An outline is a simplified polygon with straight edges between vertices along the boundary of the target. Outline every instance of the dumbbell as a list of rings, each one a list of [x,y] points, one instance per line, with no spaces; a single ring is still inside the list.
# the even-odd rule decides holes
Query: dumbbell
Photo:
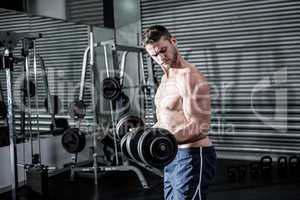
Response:
[[[121,148],[124,154],[128,157],[136,161],[141,162],[149,166],[160,168],[165,166],[171,162],[172,162],[176,155],[177,151],[177,146],[175,137],[171,134],[168,130],[160,128],[148,128],[140,127],[128,133],[122,138],[121,143]]]
[[[238,174],[238,170],[236,166],[235,165],[231,165],[227,167],[226,172],[227,177],[230,182],[233,182],[237,180]]]
[[[267,177],[271,176],[272,170],[273,169],[272,160],[271,156],[263,156],[260,160],[260,170],[261,174],[263,177]]]
[[[289,170],[291,175],[299,175],[300,173],[300,161],[299,157],[294,155],[295,156],[291,156],[289,157],[288,166]]]
[[[116,129],[116,135],[120,142],[121,148],[124,155],[133,160],[144,163],[144,164],[155,167],[161,167],[165,166],[171,162],[175,158],[177,151],[177,146],[175,137],[171,134],[168,130],[159,128],[148,128],[144,127],[143,121],[139,118],[135,116],[130,115],[126,115],[117,122]]]
[[[259,175],[260,167],[259,162],[251,162],[249,165],[249,171],[250,177],[255,179],[259,177]]]
[[[287,176],[288,164],[288,162],[287,157],[283,156],[279,156],[281,157],[278,157],[277,164],[277,170],[278,174],[280,177],[284,177]]]

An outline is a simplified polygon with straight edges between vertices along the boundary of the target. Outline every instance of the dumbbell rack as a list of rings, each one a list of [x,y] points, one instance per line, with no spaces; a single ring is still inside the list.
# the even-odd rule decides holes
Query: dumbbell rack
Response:
[[[97,159],[98,155],[96,151],[97,144],[96,134],[96,130],[93,131],[93,144],[94,148],[93,157],[93,167],[79,167],[74,164],[71,168],[71,172],[70,179],[74,180],[75,173],[88,172],[93,172],[94,181],[95,185],[98,185],[98,180],[99,176],[98,171],[131,171],[135,173],[138,177],[140,181],[143,188],[148,190],[149,186],[141,170],[138,168],[129,164],[128,162],[124,162],[124,159],[120,164],[118,156],[117,142],[115,129],[112,129],[114,138],[114,150],[116,158],[116,166],[98,166]],[[126,56],[128,52],[135,52],[140,54],[142,60],[142,55],[141,53],[145,50],[141,47],[132,47],[126,46],[116,45],[114,41],[106,41],[101,43],[104,49],[105,61],[107,75],[109,78],[109,71],[108,60],[107,47],[111,48],[113,57],[113,66],[117,66],[118,62],[117,51],[124,51],[122,58],[121,67],[121,71],[120,75],[121,77],[121,81],[123,81],[123,76],[125,64]],[[80,97],[83,97],[84,80],[85,80],[84,74],[86,73],[86,69],[88,52],[90,57],[89,61],[89,65],[93,68],[91,75],[92,83],[94,83],[94,72],[93,74],[94,68],[94,47],[98,46],[94,44],[93,37],[93,33],[94,32],[90,31],[89,40],[89,45],[86,49],[85,54],[84,52],[83,67],[81,81]],[[114,116],[112,103],[110,101],[111,113],[111,117],[113,128],[116,125],[115,120],[115,116]],[[95,102],[95,94],[93,94],[93,105]],[[77,159],[77,155],[74,155],[76,161]],[[96,116],[94,116],[94,121],[95,123]],[[158,172],[155,173],[158,174]]]

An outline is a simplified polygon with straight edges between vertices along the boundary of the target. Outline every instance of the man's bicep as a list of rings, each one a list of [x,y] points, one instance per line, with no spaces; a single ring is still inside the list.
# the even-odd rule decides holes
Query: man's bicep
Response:
[[[207,83],[208,82],[200,81],[200,80],[196,82],[192,82],[189,86],[188,91],[184,97],[183,98],[184,108],[184,112],[188,120],[200,122],[209,122],[210,120],[210,102],[209,87]]]

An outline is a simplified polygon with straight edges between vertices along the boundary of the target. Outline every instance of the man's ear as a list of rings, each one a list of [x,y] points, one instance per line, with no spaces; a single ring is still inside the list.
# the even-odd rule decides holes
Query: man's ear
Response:
[[[171,44],[173,44],[175,47],[177,44],[177,40],[175,36],[171,36],[170,40]]]

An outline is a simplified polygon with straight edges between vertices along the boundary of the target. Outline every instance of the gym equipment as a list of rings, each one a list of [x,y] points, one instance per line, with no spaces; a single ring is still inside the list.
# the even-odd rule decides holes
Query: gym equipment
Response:
[[[277,169],[278,175],[281,177],[283,177],[287,176],[288,168],[288,162],[287,157],[283,156],[279,156],[281,157],[278,157],[277,164]]]
[[[260,163],[260,170],[261,174],[263,177],[267,177],[271,176],[272,170],[273,169],[272,160],[271,156],[263,156],[262,158],[261,156]]]
[[[236,181],[236,180],[238,176],[238,170],[236,166],[235,165],[231,165],[227,167],[226,174],[229,181],[232,182]]]
[[[53,136],[57,136],[63,134],[65,130],[66,130],[70,127],[67,119],[63,118],[55,118],[54,124],[53,121],[50,125],[50,130],[52,131],[50,131]]]
[[[139,117],[130,115],[125,115],[119,120],[116,126],[116,135],[118,140],[121,141],[124,136],[130,131],[130,129],[144,126],[144,124],[142,120]]]
[[[113,140],[113,144],[115,151],[116,156],[115,157],[115,166],[99,166],[97,159],[98,155],[96,150],[94,151],[93,155],[93,167],[81,167],[73,165],[71,169],[71,180],[73,180],[76,173],[83,173],[92,172],[94,176],[94,182],[96,186],[98,183],[98,171],[133,171],[138,177],[141,183],[144,188],[149,188],[147,181],[143,175],[141,170],[134,166],[131,166],[127,164],[121,165],[119,163],[119,158],[117,150],[117,143],[114,132],[113,134],[114,138]],[[94,47],[98,47],[94,40],[92,29],[89,34],[89,45],[86,49],[84,53],[83,60],[83,64],[81,81],[80,90],[79,100],[83,100],[83,93],[85,74],[86,68],[88,64],[92,68],[91,79],[93,85],[94,83],[94,74],[96,70],[94,67]],[[95,150],[97,149],[97,133],[96,128],[93,132],[93,146]],[[107,53],[106,44],[110,44],[110,42],[103,45],[105,57],[105,63],[107,67],[107,63],[108,65],[107,58]],[[95,102],[98,97],[95,96],[95,92],[93,92],[93,103],[92,101],[93,107],[96,103]],[[111,108],[111,113],[113,124],[112,122],[112,127],[115,127],[114,118],[114,114]],[[96,121],[97,117],[95,113],[94,120],[94,124],[98,124]],[[77,159],[77,153],[74,156],[75,164]],[[110,100],[110,105],[112,109],[112,103]],[[80,123],[81,119],[77,122]],[[89,60],[89,63],[86,62]],[[103,44],[101,41],[101,45]],[[90,57],[88,60],[88,56]]]
[[[83,119],[85,117],[86,113],[86,107],[83,101],[81,100],[77,100],[73,102],[72,102],[69,107],[69,113],[70,117],[77,120],[78,119]]]
[[[6,76],[7,101],[7,123],[9,128],[10,144],[10,149],[11,171],[11,184],[12,198],[13,200],[17,199],[18,180],[17,159],[17,148],[16,142],[17,136],[15,130],[15,125],[14,121],[15,121],[13,104],[14,100],[12,89],[12,78],[11,71],[13,71],[14,59],[13,53],[13,49],[16,47],[19,40],[22,40],[22,51],[24,52],[30,49],[25,47],[28,41],[32,41],[36,39],[41,37],[41,34],[37,33],[18,33],[7,31],[0,31],[0,47],[4,47],[3,55],[1,56],[0,69],[5,70]],[[25,57],[26,67],[28,69],[28,56],[22,55]],[[29,74],[27,69],[26,80],[29,81]],[[27,92],[30,91],[28,83],[27,85]],[[30,105],[30,100],[28,100],[28,105]],[[30,95],[28,95],[28,99],[30,99]],[[31,142],[31,147],[32,145],[32,139]]]
[[[7,115],[7,109],[6,104],[4,100],[3,92],[1,82],[0,85],[0,119],[5,119]]]
[[[259,176],[260,169],[259,166],[259,162],[251,162],[249,165],[249,173],[251,178],[258,178]]]
[[[248,166],[246,165],[240,164],[242,165],[238,165],[237,167],[238,171],[238,175],[239,179],[244,179],[246,176],[248,168]]]
[[[48,169],[46,166],[40,165],[42,166],[31,166],[26,168],[26,184],[29,189],[34,192],[40,195],[45,195],[45,198],[48,192]]]
[[[94,176],[95,184],[98,184],[97,178],[98,170],[105,171],[133,171],[138,177],[141,183],[144,188],[149,188],[147,181],[143,175],[141,170],[134,166],[130,165],[125,161],[121,160],[122,163],[120,163],[118,148],[118,141],[116,131],[114,128],[112,132],[113,142],[113,146],[115,157],[115,166],[99,167],[97,163],[97,153],[94,153],[93,156],[94,163],[93,167],[84,167],[86,168],[75,167],[71,168],[71,180],[73,179],[75,172],[94,172]],[[125,63],[125,55],[129,52],[134,52],[140,55],[144,52],[144,47],[133,47],[117,45],[113,39],[108,41],[102,41],[101,44],[103,46],[105,59],[106,73],[108,78],[112,77],[116,77],[114,71],[114,70],[119,64],[117,56],[118,56],[118,51],[123,51],[123,55],[121,64],[120,77],[120,86],[124,85],[123,84],[123,75]],[[121,119],[124,111],[121,115],[115,110],[120,108],[119,103],[122,105],[122,102],[126,102],[126,98],[125,101],[121,99],[121,101],[115,100],[110,100],[110,113],[111,117],[112,127],[116,127],[116,123],[117,119]],[[94,33],[90,32],[90,44],[87,48],[84,54],[83,68],[84,70],[86,66],[87,56],[90,50],[90,66],[93,67],[93,48],[96,46],[93,42],[93,34]],[[106,88],[104,93],[108,93],[108,97],[113,99],[119,97],[118,93],[123,94],[118,90],[111,92],[110,89],[116,88],[113,86],[111,88],[104,84]],[[108,49],[110,49],[113,60],[113,64],[112,71],[109,70],[108,53]],[[162,176],[162,173],[154,172],[156,170],[152,170],[152,168],[144,166],[147,169],[153,172]],[[94,147],[96,147],[96,134],[94,134]],[[109,84],[113,83],[114,86],[116,81],[111,81],[111,83],[109,78]],[[110,76],[110,72],[114,73]],[[98,99],[94,95],[94,99]],[[93,78],[93,72],[92,75]],[[83,75],[82,78],[83,81]]]
[[[122,92],[121,93],[119,96],[114,102],[116,109],[116,111],[115,111],[119,118],[120,118],[128,113],[130,109],[130,102],[129,97]]]
[[[4,126],[0,126],[0,147],[1,147],[9,145],[9,132],[8,127]]]
[[[59,113],[61,109],[62,104],[58,96],[56,95],[51,95],[50,89],[49,88],[48,77],[46,72],[46,68],[44,64],[44,60],[39,55],[39,57],[41,64],[42,71],[43,77],[44,82],[47,96],[45,100],[44,101],[44,105],[46,109],[47,112],[50,113],[51,117],[50,132],[53,136],[61,135],[65,130],[69,128],[68,120],[64,118],[55,118],[55,115]]]
[[[0,119],[4,119],[6,117],[7,113],[6,106],[4,101],[0,101]]]
[[[147,164],[151,166],[157,167],[161,167],[165,166],[171,162],[172,162],[175,157],[177,153],[177,145],[175,137],[168,131],[166,129],[154,128],[149,128],[144,131],[144,132],[139,141],[138,145],[138,149],[139,155],[142,161]]]
[[[121,148],[124,155],[136,161],[142,162],[142,161],[139,156],[137,145],[138,147],[138,144],[139,140],[142,135],[144,131],[144,128],[135,128],[134,131],[132,130],[122,138],[121,143]]]
[[[86,144],[86,141],[85,134],[82,132],[77,128],[68,128],[64,133],[61,139],[61,142],[65,150],[70,153],[76,154],[82,151],[84,148]]]
[[[27,88],[27,81],[25,78],[21,87],[22,93],[26,96],[24,97],[28,97],[28,94],[31,96],[29,97],[34,97],[36,93],[36,88],[34,82],[31,80],[29,80],[29,93],[28,93]]]
[[[288,162],[288,168],[291,175],[299,175],[300,173],[300,158],[298,156],[294,155],[292,156],[290,156]]]
[[[177,146],[175,137],[171,134],[168,130],[159,128],[145,128],[141,127],[141,128],[134,129],[126,134],[121,141],[121,148],[124,154],[128,157],[136,161],[141,162],[147,165],[154,167],[159,167],[157,168],[163,167],[170,163],[175,158],[177,151]]]
[[[88,63],[88,55],[90,52],[90,60],[89,64],[92,68],[94,64],[94,46],[92,33],[90,33],[90,43],[88,47],[85,50],[83,58],[82,69],[81,74],[80,87],[79,96],[78,100],[73,101],[69,106],[69,116],[74,119],[77,120],[84,119],[84,118],[86,114],[86,106],[83,100],[84,94],[84,90],[86,74],[86,70]],[[93,76],[93,72],[92,75],[92,80],[94,79]],[[93,68],[92,71],[94,70]]]
[[[50,95],[51,100],[49,101],[48,99],[50,98],[45,98],[44,103],[44,107],[46,108],[46,112],[51,113],[53,112],[54,115],[58,114],[60,112],[62,104],[61,103],[60,98],[56,95]],[[50,101],[53,104],[51,105],[50,106]]]
[[[110,100],[114,100],[118,98],[121,93],[121,89],[120,80],[116,77],[108,77],[103,80],[102,85],[103,97]]]

